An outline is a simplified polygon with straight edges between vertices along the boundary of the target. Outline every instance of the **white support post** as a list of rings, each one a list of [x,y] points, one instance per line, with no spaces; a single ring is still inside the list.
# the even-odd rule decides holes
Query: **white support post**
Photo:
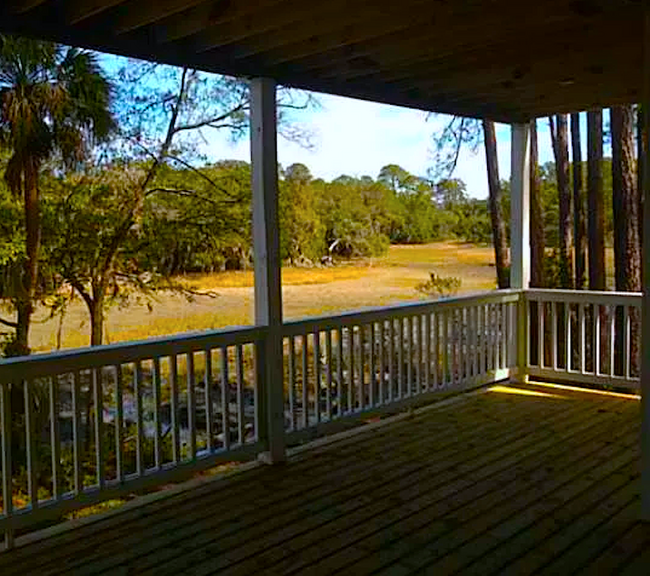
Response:
[[[285,461],[283,370],[281,269],[279,246],[276,87],[275,81],[267,78],[256,78],[251,81],[251,138],[254,270],[255,274],[255,324],[267,328],[266,337],[257,345],[256,366],[258,389],[258,435],[268,448],[262,459],[270,463]]]
[[[645,11],[644,34],[644,58],[642,75],[644,79],[643,110],[644,127],[643,132],[643,156],[644,164],[642,189],[643,207],[642,283],[643,291],[641,316],[642,328],[641,357],[641,367],[640,376],[642,421],[641,436],[641,519],[650,523],[650,141],[650,7],[646,6]]]
[[[510,250],[510,288],[522,291],[517,309],[515,333],[516,357],[517,371],[513,380],[523,384],[527,378],[527,346],[528,330],[527,307],[524,291],[529,288],[530,276],[530,128],[528,124],[512,124],[511,131],[511,225]]]

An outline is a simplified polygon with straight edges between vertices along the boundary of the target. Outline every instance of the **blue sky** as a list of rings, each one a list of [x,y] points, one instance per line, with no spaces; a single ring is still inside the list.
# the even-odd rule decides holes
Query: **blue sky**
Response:
[[[444,116],[428,117],[425,112],[327,95],[318,95],[320,109],[302,113],[296,118],[314,132],[315,148],[310,151],[280,138],[278,145],[279,162],[285,166],[298,162],[307,165],[314,176],[329,179],[345,174],[354,176],[369,175],[375,178],[382,166],[391,163],[397,164],[417,175],[426,175],[428,169],[433,163],[431,136],[449,118]],[[482,146],[476,155],[465,149],[461,154],[455,176],[466,182],[469,195],[480,197],[487,197],[487,180],[484,153]],[[211,134],[206,152],[213,159],[249,159],[249,147],[246,139],[233,145],[224,133],[223,137]],[[503,180],[510,175],[510,128],[506,125],[497,125],[497,135],[500,175]],[[539,121],[540,161],[545,162],[552,159],[549,134],[546,121]]]

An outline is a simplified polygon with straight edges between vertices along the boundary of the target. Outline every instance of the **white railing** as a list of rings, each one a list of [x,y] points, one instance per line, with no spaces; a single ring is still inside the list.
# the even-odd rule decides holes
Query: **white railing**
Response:
[[[507,378],[515,362],[514,342],[511,336],[520,294],[513,291],[496,291],[479,295],[441,300],[291,322],[284,326],[285,384],[286,429],[290,438],[298,438],[302,432],[315,431],[326,423],[382,409],[393,409],[401,404],[426,400],[426,395],[447,390],[458,390]]]
[[[197,335],[181,336],[6,360],[0,363],[0,441],[2,449],[2,513],[0,517],[0,532],[4,531],[7,546],[11,546],[14,531],[61,514],[66,510],[83,506],[152,484],[164,483],[174,475],[211,466],[221,459],[228,460],[261,450],[254,354],[255,343],[264,337],[264,329],[243,328]],[[24,494],[18,491],[18,486],[25,486]]]
[[[2,504],[0,526],[9,547],[14,533],[61,515],[66,511],[195,472],[223,460],[251,458],[268,449],[275,416],[267,396],[275,389],[284,396],[284,439],[292,444],[329,430],[343,420],[359,419],[426,401],[436,394],[492,383],[525,372],[534,377],[637,387],[641,296],[634,294],[532,290],[528,291],[496,291],[470,296],[396,306],[285,323],[282,327],[284,373],[276,375],[284,385],[267,387],[264,351],[269,332],[265,327],[250,327],[3,360],[0,364],[0,428]],[[521,322],[519,311],[525,311],[527,322]]]
[[[641,293],[552,290],[534,290],[525,291],[528,326],[527,374],[533,377],[638,389],[639,383],[641,336]]]

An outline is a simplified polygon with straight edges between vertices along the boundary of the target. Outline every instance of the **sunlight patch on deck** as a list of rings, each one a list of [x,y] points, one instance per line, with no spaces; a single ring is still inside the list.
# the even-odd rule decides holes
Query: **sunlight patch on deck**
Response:
[[[539,382],[535,381],[530,383],[532,384],[537,387],[537,386],[555,389],[571,391],[584,393],[602,395],[633,400],[641,400],[641,396],[639,394],[609,391],[605,390],[593,389],[573,386]]]
[[[488,392],[493,392],[509,394],[514,394],[539,397],[558,398],[563,399],[563,397],[559,395],[531,390],[511,387],[509,386],[498,385],[488,388]]]

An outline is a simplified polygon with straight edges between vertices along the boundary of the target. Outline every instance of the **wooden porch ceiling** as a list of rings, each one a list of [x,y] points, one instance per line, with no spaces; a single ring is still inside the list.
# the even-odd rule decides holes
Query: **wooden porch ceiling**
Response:
[[[115,514],[107,518],[0,555],[0,572],[5,576],[31,574],[270,574],[433,574],[494,575],[549,574],[647,575],[650,562],[650,525],[638,522],[640,404],[635,400],[555,389],[529,387],[519,391],[507,388],[458,396],[454,402],[436,406],[294,455],[286,465],[256,468]]]
[[[103,51],[238,76],[267,76],[289,86],[434,111],[514,122],[562,111],[566,112],[641,100],[642,87],[643,0],[443,0],[157,0],[2,0],[0,7],[0,31],[35,36]]]

